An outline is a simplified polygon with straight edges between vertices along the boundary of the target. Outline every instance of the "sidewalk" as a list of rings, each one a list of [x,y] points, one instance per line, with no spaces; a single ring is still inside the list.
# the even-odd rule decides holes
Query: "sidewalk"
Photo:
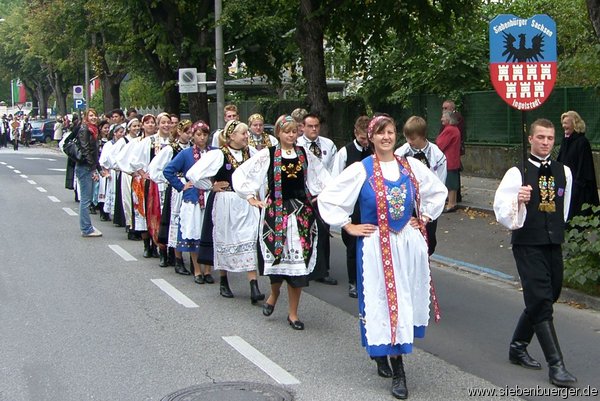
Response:
[[[459,203],[460,209],[455,213],[442,214],[438,221],[437,237],[438,245],[432,259],[435,263],[460,270],[502,281],[520,287],[519,277],[514,262],[510,240],[510,231],[497,223],[493,211],[493,200],[496,189],[500,183],[500,179],[492,179],[465,175],[461,175],[462,193],[463,200]],[[573,303],[600,311],[600,298],[587,295],[564,287],[559,302]]]

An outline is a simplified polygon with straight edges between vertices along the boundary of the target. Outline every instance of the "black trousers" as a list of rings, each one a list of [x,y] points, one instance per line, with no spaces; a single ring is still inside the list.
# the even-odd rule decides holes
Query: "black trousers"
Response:
[[[560,244],[546,245],[521,245],[513,244],[513,253],[523,289],[523,294],[525,305],[525,311],[533,325],[553,319],[553,305],[558,299],[561,293],[563,278],[563,268],[562,248]]]

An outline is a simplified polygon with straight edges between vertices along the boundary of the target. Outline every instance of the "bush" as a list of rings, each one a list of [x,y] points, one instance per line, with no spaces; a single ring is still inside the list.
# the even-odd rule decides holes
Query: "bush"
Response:
[[[576,216],[571,219],[569,226],[566,232],[564,249],[565,267],[564,273],[566,281],[578,284],[584,286],[590,285],[592,286],[600,284],[600,238],[599,234],[600,220],[600,206],[592,206],[585,204],[581,211],[588,211],[589,216]]]

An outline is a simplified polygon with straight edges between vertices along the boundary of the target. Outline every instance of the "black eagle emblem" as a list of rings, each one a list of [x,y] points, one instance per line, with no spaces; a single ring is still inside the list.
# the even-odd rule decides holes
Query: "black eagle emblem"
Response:
[[[507,56],[506,62],[525,62],[540,61],[540,59],[544,59],[543,55],[544,41],[544,35],[540,33],[534,36],[531,40],[531,48],[526,47],[526,34],[519,34],[519,46],[518,48],[514,46],[516,39],[512,34],[504,32],[504,46],[505,50],[502,54],[502,56]]]

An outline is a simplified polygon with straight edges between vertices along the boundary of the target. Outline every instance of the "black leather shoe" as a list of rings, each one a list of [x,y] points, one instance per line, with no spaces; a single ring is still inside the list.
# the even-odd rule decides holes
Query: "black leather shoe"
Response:
[[[273,305],[271,305],[266,302],[263,304],[262,311],[263,315],[266,316],[271,316],[274,311],[275,306]]]
[[[388,378],[392,378],[393,374],[392,370],[388,362],[388,360],[387,356],[383,356],[381,357],[374,357],[370,358],[372,359],[376,362],[377,366],[377,372],[380,377]]]
[[[159,266],[162,267],[168,267],[168,258],[167,251],[165,250],[161,250],[160,253]]]
[[[390,359],[393,375],[392,387],[391,392],[394,397],[398,399],[408,399],[408,392],[406,384],[406,378],[402,358],[402,356],[398,356],[396,357],[390,357]]]
[[[221,276],[220,279],[220,295],[226,298],[234,298],[234,295],[231,290],[228,283],[228,279],[227,276]]]
[[[213,284],[215,282],[214,279],[211,274],[206,274],[205,276],[204,274],[204,279],[207,284]]]
[[[194,282],[197,284],[204,284],[205,282],[205,278],[201,274],[194,277]]]
[[[299,320],[293,321],[291,320],[289,316],[287,318],[288,324],[295,330],[304,330],[304,323]]]
[[[358,298],[356,285],[351,283],[350,285],[349,283],[349,291],[348,293],[349,297],[354,298]]]
[[[509,352],[509,361],[513,364],[519,365],[526,368],[540,370],[541,368],[541,364],[529,355],[527,351],[527,347],[528,343],[523,341],[514,341],[510,343]]]
[[[337,280],[329,276],[326,276],[326,277],[318,279],[316,281],[324,284],[331,285],[336,285],[338,284]]]
[[[258,287],[257,281],[255,278],[254,280],[250,280],[251,296],[251,302],[254,306],[259,300],[263,300],[265,299],[265,295],[261,293]]]
[[[184,264],[183,259],[177,259],[176,257],[175,262],[175,271],[177,274],[186,275],[191,275],[191,273],[186,269]]]
[[[96,208],[94,206],[90,206],[89,209],[89,214],[91,214],[96,215],[97,213]]]

